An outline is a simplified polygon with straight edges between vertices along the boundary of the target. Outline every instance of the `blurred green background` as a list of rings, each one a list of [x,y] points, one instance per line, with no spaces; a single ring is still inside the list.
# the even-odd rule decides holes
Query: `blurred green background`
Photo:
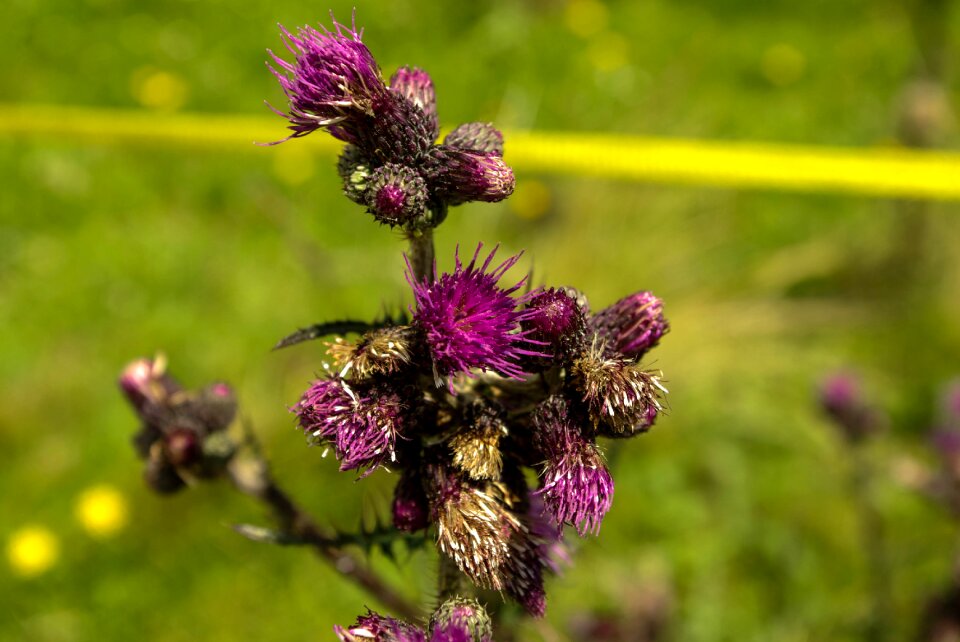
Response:
[[[349,529],[388,501],[392,479],[381,472],[359,485],[305,443],[287,411],[324,360],[319,342],[271,354],[275,339],[312,321],[367,316],[409,300],[402,274],[402,241],[341,196],[332,156],[312,156],[295,142],[245,153],[82,145],[68,140],[0,138],[0,438],[0,535],[8,545],[34,524],[59,544],[48,570],[30,575],[15,563],[0,566],[0,640],[325,640],[373,602],[304,551],[251,543],[227,528],[237,522],[267,523],[261,508],[217,483],[162,499],[148,493],[129,442],[137,423],[114,386],[117,374],[131,358],[166,352],[174,375],[190,387],[225,378],[238,388],[245,417],[262,437],[282,483],[321,519]],[[600,308],[634,289],[651,289],[664,299],[673,329],[653,355],[669,384],[671,411],[651,434],[624,444],[615,457],[616,498],[599,537],[579,542],[576,566],[548,584],[548,618],[523,629],[525,639],[564,640],[577,611],[620,612],[651,601],[668,605],[672,640],[860,640],[871,611],[867,568],[849,491],[849,455],[814,403],[814,385],[826,371],[853,364],[874,397],[892,416],[891,428],[867,453],[880,472],[874,490],[885,521],[893,588],[889,640],[911,636],[926,598],[949,580],[955,554],[956,524],[887,473],[908,458],[932,462],[926,443],[939,386],[960,371],[960,207],[862,198],[632,184],[519,173],[516,196],[501,204],[457,207],[437,235],[441,267],[451,265],[454,246],[501,242],[511,252],[523,249],[538,281],[577,286]],[[264,98],[282,106],[282,93],[264,66],[265,48],[282,49],[276,25],[328,24],[327,8],[346,22],[354,5],[368,45],[389,75],[400,63],[422,66],[434,76],[443,125],[486,119],[506,128],[865,146],[903,142],[957,146],[949,103],[960,104],[957,65],[960,13],[945,0],[770,0],[515,1],[267,2],[207,0],[11,0],[0,23],[0,101],[265,115]],[[108,537],[77,517],[83,491],[106,484],[126,501],[126,524]],[[417,553],[398,566],[376,559],[377,566],[425,604],[432,591],[433,557]]]

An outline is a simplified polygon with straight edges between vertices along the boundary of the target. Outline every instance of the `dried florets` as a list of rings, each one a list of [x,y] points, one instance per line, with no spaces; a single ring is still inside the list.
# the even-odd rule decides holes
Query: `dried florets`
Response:
[[[490,267],[496,252],[496,248],[478,265],[482,245],[478,245],[471,261],[464,267],[457,252],[454,273],[446,273],[431,281],[416,281],[408,262],[407,278],[414,292],[413,324],[422,334],[430,352],[435,382],[439,387],[445,379],[453,392],[453,376],[462,375],[473,376],[472,369],[492,371],[505,377],[521,378],[526,374],[519,364],[524,355],[542,356],[537,345],[520,332],[520,324],[529,314],[517,308],[526,299],[511,296],[523,285],[523,280],[506,289],[499,288],[498,282],[505,272],[517,262],[519,255],[508,258],[495,268]]]
[[[360,379],[366,379],[378,375],[390,375],[398,373],[411,363],[414,337],[414,330],[408,326],[388,326],[367,332],[355,344],[340,338],[335,339],[328,347],[328,351],[341,377],[354,377]]]
[[[472,478],[478,480],[484,479],[495,480],[500,479],[503,463],[499,446],[501,438],[508,433],[503,416],[503,409],[481,399],[477,399],[472,403],[468,404],[464,410],[463,427],[450,440],[450,448],[453,455],[452,464],[465,472]]]
[[[647,429],[661,407],[660,396],[667,391],[662,385],[657,374],[644,371],[634,363],[618,356],[610,356],[602,343],[595,341],[589,350],[575,360],[571,367],[574,387],[582,394],[594,425],[608,428],[615,433],[634,433]]]

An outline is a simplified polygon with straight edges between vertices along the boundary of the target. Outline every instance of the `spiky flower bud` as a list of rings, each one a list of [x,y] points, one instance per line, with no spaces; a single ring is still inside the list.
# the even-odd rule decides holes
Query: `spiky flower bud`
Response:
[[[502,157],[504,150],[504,141],[502,133],[489,123],[474,122],[463,124],[457,127],[444,138],[444,145],[469,151],[494,154]]]
[[[669,325],[663,314],[663,305],[661,299],[646,291],[641,291],[623,298],[597,313],[590,320],[591,327],[608,348],[629,359],[638,359],[658,343],[660,339],[669,329]]]
[[[338,160],[338,173],[342,181],[344,194],[351,200],[365,206],[367,202],[367,188],[372,172],[371,163],[355,145],[346,145]]]
[[[407,405],[394,389],[375,384],[352,385],[338,377],[326,380],[318,380],[310,387],[292,410],[297,414],[299,424],[311,441],[333,445],[341,470],[366,469],[362,476],[366,476],[378,467],[395,460],[395,445],[399,434],[403,431],[406,421]]]
[[[471,369],[491,370],[505,377],[522,378],[525,374],[519,363],[523,355],[543,356],[520,330],[520,324],[529,314],[516,308],[525,301],[524,297],[516,299],[511,295],[523,285],[523,280],[505,290],[496,285],[506,271],[518,261],[520,255],[513,256],[490,270],[497,247],[478,265],[481,243],[477,248],[469,264],[462,265],[457,251],[454,271],[423,282],[416,281],[408,261],[407,279],[413,289],[414,298],[413,323],[425,340],[432,359],[435,382],[439,388],[445,378],[449,388],[453,393],[453,376],[460,374],[472,376]]]
[[[464,413],[463,428],[448,442],[453,455],[453,464],[465,472],[475,480],[495,480],[500,478],[503,462],[499,447],[500,439],[507,434],[507,428],[503,420],[502,409],[479,398],[465,408]]]
[[[642,432],[652,424],[651,417],[661,410],[660,395],[666,391],[656,374],[644,371],[630,361],[616,356],[610,356],[602,343],[594,342],[590,349],[573,362],[571,369],[573,387],[583,396],[595,427],[604,426],[619,434]]]
[[[426,642],[425,632],[409,623],[386,616],[382,616],[370,610],[366,615],[358,617],[356,623],[349,627],[334,626],[334,631],[341,642]]]
[[[413,532],[426,528],[429,524],[429,509],[428,502],[418,470],[409,467],[402,474],[394,490],[394,495],[392,507],[392,520],[395,527],[400,531]]]
[[[428,195],[425,181],[414,169],[400,165],[389,163],[374,170],[369,180],[366,193],[368,210],[379,221],[392,227],[397,225],[412,226],[426,213]]]
[[[492,623],[485,609],[475,599],[455,596],[441,604],[431,616],[429,626],[431,633],[431,642],[440,642],[464,640],[464,642],[488,642],[492,640]]]
[[[504,163],[500,155],[493,153],[480,153],[442,145],[431,149],[424,165],[424,175],[432,190],[433,195],[451,205],[456,205],[471,201],[497,202],[506,198],[514,192],[515,179],[512,169]]]
[[[419,108],[426,115],[432,140],[435,140],[439,133],[439,122],[437,111],[435,89],[431,78],[427,72],[415,67],[405,66],[398,68],[390,80],[389,89],[402,96]]]
[[[561,360],[566,360],[581,352],[585,346],[586,336],[586,319],[582,309],[575,299],[561,289],[550,288],[533,294],[525,306],[529,314],[522,324],[522,328],[527,332],[530,339],[542,342],[545,346],[544,351]]]
[[[601,521],[612,505],[614,487],[612,478],[597,445],[582,435],[579,427],[572,421],[566,403],[561,397],[552,396],[539,405],[533,416],[533,422],[537,443],[545,458],[543,465],[541,488],[536,492],[543,497],[545,505],[559,525],[568,524],[575,526],[580,536],[588,532],[598,535]]]
[[[409,326],[388,326],[365,333],[357,343],[350,343],[339,337],[328,345],[328,353],[332,358],[342,377],[353,377],[363,380],[374,376],[396,374],[411,362],[411,353],[416,332]]]

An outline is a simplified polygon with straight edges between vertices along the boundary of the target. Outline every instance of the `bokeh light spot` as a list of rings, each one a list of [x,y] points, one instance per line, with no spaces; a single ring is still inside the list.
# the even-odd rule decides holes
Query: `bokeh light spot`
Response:
[[[564,20],[567,27],[571,32],[580,37],[587,38],[601,32],[606,28],[609,18],[609,11],[605,4],[597,0],[569,0],[564,10]]]
[[[108,485],[98,485],[85,490],[79,497],[76,503],[75,510],[76,518],[87,532],[96,537],[108,537],[122,530],[127,523],[128,511],[126,499],[118,490]]]
[[[167,111],[174,111],[180,108],[185,104],[189,91],[186,81],[179,76],[171,72],[156,70],[140,70],[133,75],[132,86],[134,97],[144,106],[149,108]]]
[[[804,74],[806,67],[806,58],[803,53],[791,45],[784,43],[779,43],[768,48],[763,54],[761,60],[761,70],[764,77],[772,84],[778,87],[785,87],[798,81]]]
[[[7,547],[7,557],[12,570],[17,574],[23,577],[31,577],[39,575],[45,572],[55,565],[59,556],[59,543],[55,535],[48,529],[42,526],[30,525],[21,528],[13,533],[8,540]]]
[[[518,182],[514,193],[507,203],[512,212],[522,219],[533,220],[541,218],[548,213],[552,202],[552,195],[548,186],[540,180],[527,180]]]
[[[606,32],[595,38],[587,50],[587,58],[595,69],[602,72],[610,72],[622,68],[629,63],[629,43],[626,38],[619,34],[610,32]]]

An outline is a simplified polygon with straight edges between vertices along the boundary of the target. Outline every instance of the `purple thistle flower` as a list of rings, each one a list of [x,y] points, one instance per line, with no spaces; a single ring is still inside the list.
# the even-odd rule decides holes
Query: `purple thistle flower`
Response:
[[[669,325],[663,314],[662,300],[647,291],[640,291],[621,299],[593,316],[590,320],[591,327],[609,348],[630,359],[638,359],[657,344],[662,336],[669,330]]]
[[[426,635],[422,630],[403,621],[386,616],[382,616],[369,610],[367,615],[358,617],[355,624],[347,628],[335,625],[334,630],[341,642],[426,642]]]
[[[352,386],[340,378],[315,381],[292,410],[297,414],[299,424],[312,440],[333,444],[342,471],[367,467],[362,476],[366,476],[378,467],[394,460],[396,440],[402,431],[406,418],[406,405],[396,392],[381,385]]]
[[[439,134],[439,121],[437,113],[436,97],[433,82],[428,73],[422,69],[405,66],[397,69],[391,78],[389,89],[405,98],[420,109],[425,115],[429,124],[430,139],[434,142]]]
[[[584,346],[586,321],[584,313],[577,301],[562,289],[551,288],[534,294],[525,305],[530,314],[521,326],[530,332],[529,337],[544,343],[555,356],[569,358],[582,350]]]
[[[450,205],[456,205],[471,201],[498,202],[514,193],[515,179],[512,169],[502,160],[500,153],[483,153],[444,145],[440,145],[430,150],[423,169],[425,179],[430,186],[432,195]]]
[[[369,50],[361,41],[362,32],[357,32],[355,25],[349,29],[333,20],[333,32],[325,28],[321,31],[308,26],[300,27],[295,36],[281,26],[288,50],[294,55],[295,61],[290,63],[270,52],[279,70],[268,64],[289,99],[290,114],[275,111],[290,120],[291,138],[301,137],[321,128],[327,128],[335,137],[348,142],[355,142],[356,135],[355,126],[351,121],[360,116],[372,116],[375,102],[387,93],[378,65]]]
[[[588,532],[598,535],[601,521],[612,505],[614,487],[612,478],[595,443],[585,438],[571,419],[565,402],[562,398],[554,396],[541,403],[533,417],[533,424],[536,431],[535,438],[544,457],[542,486],[535,494],[542,496],[546,507],[559,525],[568,524],[575,526],[580,536]]]
[[[447,379],[448,387],[453,394],[453,377],[459,373],[473,377],[472,369],[496,372],[505,377],[520,379],[526,375],[518,363],[523,356],[546,356],[536,350],[537,345],[520,330],[520,323],[530,316],[530,312],[518,311],[517,306],[528,301],[529,295],[515,298],[511,295],[522,286],[525,279],[506,289],[502,289],[496,284],[506,271],[519,260],[519,254],[509,258],[495,268],[489,269],[499,245],[487,257],[481,265],[476,264],[483,244],[479,244],[469,264],[463,266],[457,250],[454,272],[441,275],[431,281],[417,282],[408,260],[407,279],[413,290],[416,308],[412,308],[414,325],[420,329],[426,341],[433,363],[434,378],[438,388]]]
[[[860,378],[851,372],[838,372],[828,376],[821,382],[818,392],[820,405],[829,417],[833,420],[843,437],[851,443],[859,443],[882,428],[885,419],[881,413],[869,405],[863,392]]]

